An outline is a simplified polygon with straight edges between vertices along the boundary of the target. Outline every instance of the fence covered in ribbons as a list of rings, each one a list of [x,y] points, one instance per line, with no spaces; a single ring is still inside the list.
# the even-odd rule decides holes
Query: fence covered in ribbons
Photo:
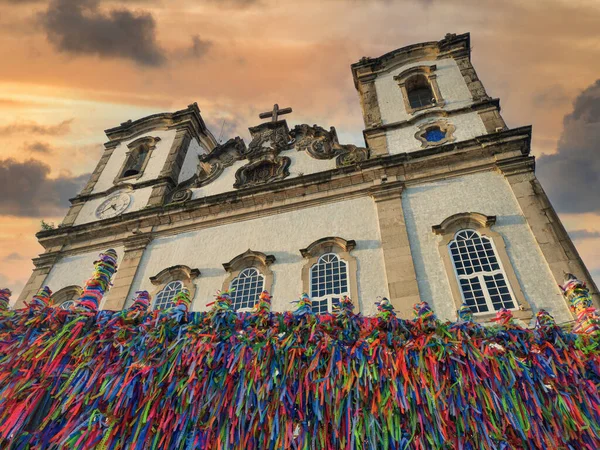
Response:
[[[352,449],[595,449],[600,447],[600,357],[597,315],[584,285],[572,278],[563,287],[579,319],[574,333],[557,326],[549,314],[540,311],[535,329],[518,327],[508,311],[499,312],[495,326],[485,327],[474,322],[469,307],[460,308],[458,322],[440,322],[426,303],[416,304],[414,320],[399,320],[388,300],[381,301],[376,318],[353,314],[352,303],[347,297],[333,315],[313,315],[308,296],[302,295],[294,312],[271,313],[269,293],[263,292],[253,313],[235,313],[227,292],[220,293],[209,312],[189,312],[189,292],[181,291],[171,309],[149,312],[149,295],[140,291],[130,308],[117,312],[97,310],[115,268],[115,255],[107,252],[101,256],[78,304],[69,312],[49,305],[50,290],[45,288],[22,310],[7,310],[9,290],[0,291],[0,448],[22,449]]]

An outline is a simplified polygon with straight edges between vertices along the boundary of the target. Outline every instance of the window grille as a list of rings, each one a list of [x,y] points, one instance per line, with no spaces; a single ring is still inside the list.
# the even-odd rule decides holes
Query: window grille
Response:
[[[183,283],[180,281],[171,281],[156,295],[154,303],[154,309],[161,310],[170,308],[176,305],[173,301],[174,297],[181,291],[183,287]]]
[[[457,232],[453,240],[448,245],[455,271],[461,290],[462,298],[475,314],[498,311],[503,308],[508,309],[516,309],[516,301],[507,279],[506,274],[497,255],[497,252],[491,239],[478,233],[474,230],[467,229]]]
[[[336,254],[329,253],[321,256],[315,265],[312,266],[310,272],[310,279],[312,306],[313,311],[317,314],[332,313],[334,308],[340,304],[340,299],[345,295],[349,295],[348,282],[348,266],[347,262],[340,259]]]
[[[248,268],[241,271],[237,277],[233,279],[230,285],[232,304],[234,310],[248,310],[254,306],[258,300],[260,294],[263,290],[264,284],[264,276],[255,268]]]

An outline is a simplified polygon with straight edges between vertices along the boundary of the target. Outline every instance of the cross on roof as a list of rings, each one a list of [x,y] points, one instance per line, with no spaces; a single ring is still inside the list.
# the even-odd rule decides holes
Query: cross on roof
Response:
[[[275,104],[272,111],[265,112],[259,114],[259,118],[263,119],[271,117],[272,118],[272,122],[276,122],[278,120],[278,116],[281,115],[287,114],[292,112],[292,108],[290,107],[279,109],[279,108],[278,104]]]

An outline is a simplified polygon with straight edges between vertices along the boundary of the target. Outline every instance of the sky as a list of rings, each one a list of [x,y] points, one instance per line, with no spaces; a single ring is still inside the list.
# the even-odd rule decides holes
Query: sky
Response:
[[[248,127],[259,123],[258,113],[269,110],[275,102],[295,111],[286,117],[290,125],[305,123],[336,127],[342,143],[363,145],[361,113],[349,66],[364,56],[375,57],[408,44],[442,39],[446,33],[471,33],[472,61],[489,95],[501,99],[502,113],[509,127],[533,124],[532,152],[537,158],[537,174],[597,283],[600,279],[600,160],[596,153],[600,139],[600,3],[596,0],[325,0],[121,0],[0,0],[0,229],[0,287],[10,287],[17,296],[33,269],[31,259],[44,251],[34,238],[42,221],[59,224],[71,199],[82,188],[102,153],[106,129],[149,114],[180,109],[196,101],[213,135],[224,140],[239,135],[248,140]]]

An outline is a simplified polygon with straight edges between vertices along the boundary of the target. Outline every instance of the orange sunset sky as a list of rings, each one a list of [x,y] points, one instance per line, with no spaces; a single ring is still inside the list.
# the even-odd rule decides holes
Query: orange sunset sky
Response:
[[[295,112],[285,117],[291,125],[305,123],[337,127],[341,142],[363,145],[361,113],[349,66],[364,56],[376,56],[408,44],[441,39],[447,33],[471,32],[473,63],[490,96],[501,98],[503,116],[510,127],[534,124],[533,148],[539,176],[595,279],[600,283],[600,159],[597,154],[600,137],[600,0],[461,0],[300,0],[124,0],[0,0],[0,287],[10,287],[16,297],[32,271],[31,259],[43,251],[34,238],[41,221],[60,223],[70,199],[85,183],[101,154],[105,138],[103,130],[152,113],[176,110],[196,101],[211,131],[224,139],[240,135],[248,142],[248,127],[259,123],[258,113],[270,109],[276,101],[281,107],[292,106]]]

